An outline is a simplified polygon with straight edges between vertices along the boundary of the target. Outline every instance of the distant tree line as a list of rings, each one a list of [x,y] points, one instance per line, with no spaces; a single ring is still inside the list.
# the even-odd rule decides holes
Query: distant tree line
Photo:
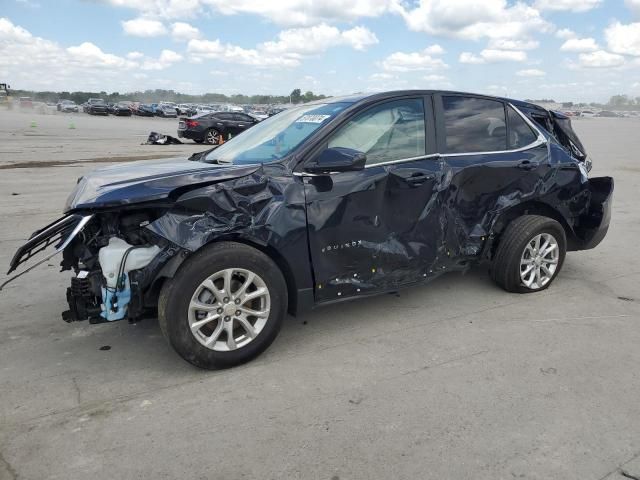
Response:
[[[229,95],[217,93],[207,93],[200,95],[191,95],[168,90],[158,89],[123,93],[117,92],[107,93],[106,91],[94,92],[77,91],[73,92],[63,91],[59,92],[49,91],[35,91],[14,89],[10,89],[10,95],[15,98],[25,96],[31,97],[34,101],[55,102],[65,99],[71,100],[79,104],[86,102],[90,98],[101,98],[110,103],[127,100],[132,101],[139,101],[145,103],[156,103],[162,101],[170,101],[178,103],[214,104],[219,103],[248,104],[275,104],[302,103],[320,99],[328,98],[324,95],[317,95],[310,91],[303,94],[299,88],[292,90],[291,95],[245,95],[241,94]]]
[[[640,97],[634,97],[624,94],[611,96],[608,102],[604,103],[594,102],[586,103],[562,102],[562,108],[583,108],[588,107],[604,109],[607,108],[617,110],[640,110]],[[557,103],[552,99],[540,99],[534,100],[528,99],[524,100],[535,104],[544,103]]]

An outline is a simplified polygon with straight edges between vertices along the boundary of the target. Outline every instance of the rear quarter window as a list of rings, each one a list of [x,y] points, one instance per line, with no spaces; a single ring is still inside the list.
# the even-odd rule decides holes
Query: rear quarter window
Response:
[[[535,142],[537,138],[537,134],[532,129],[525,121],[520,114],[514,110],[510,105],[507,109],[509,132],[508,145],[509,149],[515,149],[522,148]]]
[[[507,137],[504,104],[499,101],[473,97],[459,96],[442,96],[444,118],[446,149],[446,153],[465,153],[480,152],[503,151],[507,149]]]

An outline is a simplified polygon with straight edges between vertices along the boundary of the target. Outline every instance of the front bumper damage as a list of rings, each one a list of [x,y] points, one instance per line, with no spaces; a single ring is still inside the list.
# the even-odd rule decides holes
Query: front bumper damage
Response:
[[[0,285],[0,291],[9,283],[47,261],[57,254],[62,252],[84,228],[93,217],[93,215],[69,214],[57,220],[44,228],[33,233],[27,242],[17,250],[11,261],[9,270],[7,274],[16,271],[18,267],[49,248],[50,246],[54,245],[54,251],[47,254],[33,265],[13,276]]]

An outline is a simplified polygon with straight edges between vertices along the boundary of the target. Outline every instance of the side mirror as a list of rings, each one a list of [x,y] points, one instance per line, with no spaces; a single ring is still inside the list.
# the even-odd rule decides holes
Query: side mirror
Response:
[[[320,173],[339,172],[363,170],[366,162],[366,154],[357,150],[340,147],[326,148],[319,156],[315,163],[306,166],[305,171],[312,173]]]

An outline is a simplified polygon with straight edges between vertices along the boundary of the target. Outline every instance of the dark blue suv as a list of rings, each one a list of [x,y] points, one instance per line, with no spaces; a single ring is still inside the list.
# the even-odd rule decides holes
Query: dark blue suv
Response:
[[[86,320],[96,323],[158,315],[160,326],[173,347],[185,360],[204,368],[226,367],[247,361],[266,349],[276,336],[287,312],[294,314],[326,304],[375,295],[433,279],[446,272],[464,270],[476,264],[489,264],[492,278],[508,292],[530,293],[548,288],[563,266],[566,251],[594,248],[605,236],[609,223],[613,182],[609,177],[589,178],[590,161],[567,116],[525,102],[465,93],[434,91],[400,91],[327,99],[287,110],[262,122],[224,144],[186,159],[111,166],[82,177],[64,208],[64,217],[34,234],[12,259],[11,271],[51,243],[63,256],[61,267],[77,272],[66,294],[70,309],[62,315],[67,321]]]

